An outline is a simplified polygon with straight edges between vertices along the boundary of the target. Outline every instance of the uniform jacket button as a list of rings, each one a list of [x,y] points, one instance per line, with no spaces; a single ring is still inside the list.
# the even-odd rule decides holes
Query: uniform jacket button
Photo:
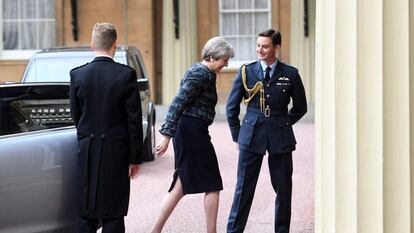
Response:
[[[94,138],[94,134],[90,134],[90,138]]]
[[[101,137],[103,140],[105,138],[105,134],[102,134]]]

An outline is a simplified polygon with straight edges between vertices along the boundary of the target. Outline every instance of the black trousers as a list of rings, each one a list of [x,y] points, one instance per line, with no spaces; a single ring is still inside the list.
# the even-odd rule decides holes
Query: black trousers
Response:
[[[254,194],[264,155],[240,150],[239,156],[237,176],[237,183],[232,205],[228,221],[227,229],[227,233],[242,233],[245,228],[253,200]],[[276,233],[288,233],[290,228],[291,210],[292,182],[293,165],[292,162],[292,152],[283,154],[269,155],[268,162],[272,187],[277,194],[275,202],[275,218],[274,229]]]
[[[102,224],[102,233],[124,233],[125,231],[124,218],[104,219],[98,219],[83,217],[79,217],[79,233],[96,233],[97,231],[99,220],[101,220]]]

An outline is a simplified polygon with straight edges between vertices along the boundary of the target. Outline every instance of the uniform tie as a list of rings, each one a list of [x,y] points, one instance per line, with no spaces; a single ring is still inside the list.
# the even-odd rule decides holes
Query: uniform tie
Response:
[[[270,78],[270,74],[271,68],[269,65],[265,70],[265,75],[264,80],[267,82],[269,82]]]

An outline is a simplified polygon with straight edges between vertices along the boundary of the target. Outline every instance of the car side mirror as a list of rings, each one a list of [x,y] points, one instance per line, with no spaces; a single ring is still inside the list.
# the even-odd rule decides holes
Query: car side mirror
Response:
[[[140,79],[136,82],[138,83],[138,87],[139,91],[145,91],[149,89],[149,83],[148,79]]]

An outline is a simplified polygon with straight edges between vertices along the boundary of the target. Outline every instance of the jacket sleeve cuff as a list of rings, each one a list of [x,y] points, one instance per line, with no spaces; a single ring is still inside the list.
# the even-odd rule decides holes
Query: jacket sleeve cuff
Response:
[[[234,142],[238,142],[239,130],[240,132],[240,127],[234,127],[230,128],[232,138]]]
[[[131,150],[130,153],[129,160],[129,164],[141,164],[142,162],[142,150],[138,149],[136,150]]]
[[[174,128],[168,125],[170,124],[166,123],[162,125],[159,131],[162,135],[168,136],[172,138],[173,137],[175,133],[175,129],[172,129]]]

